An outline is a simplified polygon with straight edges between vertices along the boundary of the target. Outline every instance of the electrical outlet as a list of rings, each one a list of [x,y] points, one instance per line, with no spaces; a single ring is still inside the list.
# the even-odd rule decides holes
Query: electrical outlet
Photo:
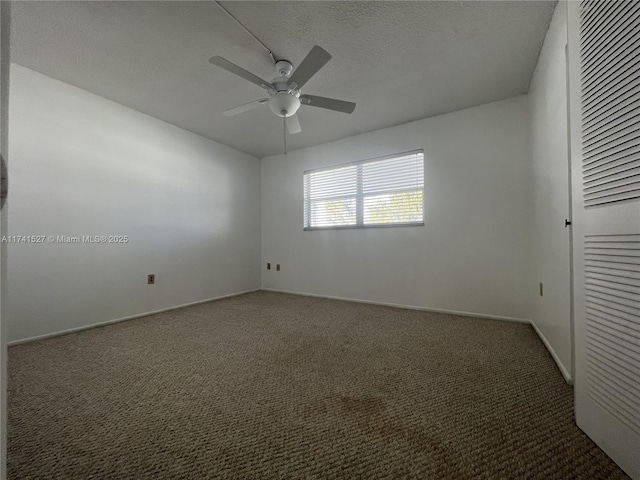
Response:
[[[280,271],[280,264],[277,264],[276,266],[276,270],[279,271]]]
[[[267,270],[270,270],[271,268],[271,264],[269,261],[267,264]]]
[[[153,285],[155,282],[155,274],[149,274],[147,277],[147,282],[149,285]]]
[[[539,294],[542,298],[543,296],[543,284],[541,281],[539,284]]]

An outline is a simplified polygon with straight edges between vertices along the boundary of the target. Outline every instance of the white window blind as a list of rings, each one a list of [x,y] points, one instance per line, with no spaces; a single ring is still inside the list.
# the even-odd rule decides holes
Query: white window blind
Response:
[[[424,156],[423,151],[413,151],[380,158],[356,162],[329,168],[304,172],[304,229],[344,228],[388,226],[423,225]]]

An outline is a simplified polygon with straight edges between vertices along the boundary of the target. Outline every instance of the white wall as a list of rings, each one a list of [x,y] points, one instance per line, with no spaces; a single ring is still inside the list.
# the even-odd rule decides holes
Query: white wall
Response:
[[[7,244],[0,244],[0,479],[5,479],[6,475],[7,429],[6,431],[7,417],[7,330],[8,322],[4,312],[5,307],[7,279],[6,275],[7,257]],[[8,117],[9,95],[10,65],[10,52],[11,2],[0,2],[0,113],[0,151],[3,157],[8,161]],[[8,203],[4,203],[0,215],[0,237],[8,232]]]
[[[567,40],[566,17],[566,3],[562,1],[557,4],[531,83],[529,94],[531,121],[532,174],[533,189],[532,240],[532,274],[529,278],[528,290],[532,295],[532,320],[568,381],[571,376],[571,352],[572,346],[570,317],[571,313],[570,282],[570,229],[564,227],[564,221],[569,217],[569,175],[565,45]],[[544,283],[544,297],[538,294],[538,282]]]
[[[262,280],[263,288],[420,307],[526,319],[529,313],[527,288],[531,283],[528,277],[530,163],[527,98],[522,96],[507,100],[360,135],[335,142],[262,159]],[[303,171],[310,169],[411,150],[420,148],[425,150],[425,227],[303,231]],[[265,262],[281,263],[281,272],[265,269]]]
[[[260,160],[27,69],[16,65],[11,72],[10,141],[12,162],[10,198],[12,235],[129,235],[128,244],[9,244],[9,286],[7,312],[10,340],[18,340],[248,290],[260,288]],[[150,272],[156,275],[156,285],[148,286],[145,279]]]

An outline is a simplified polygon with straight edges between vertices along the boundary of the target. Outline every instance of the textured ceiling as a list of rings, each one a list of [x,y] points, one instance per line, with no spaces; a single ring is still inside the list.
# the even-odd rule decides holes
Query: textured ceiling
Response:
[[[526,93],[554,7],[555,1],[375,2],[235,1],[221,3],[272,50],[276,57],[289,59],[296,67],[315,43],[334,56],[304,87],[302,92],[357,102],[357,109],[350,115],[303,105],[298,113],[303,131],[287,138],[288,150],[306,147],[434,115],[445,113]],[[210,57],[218,54],[270,81],[276,72],[266,51],[213,2],[134,1],[18,2],[12,8],[13,22],[12,61],[212,139],[260,157],[282,152],[282,121],[265,106],[234,117],[222,116],[223,110],[266,96],[262,89],[208,63]]]

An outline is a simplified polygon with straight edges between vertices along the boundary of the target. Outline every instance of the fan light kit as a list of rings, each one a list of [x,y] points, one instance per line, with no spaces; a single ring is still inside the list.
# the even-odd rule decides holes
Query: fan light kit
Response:
[[[260,99],[225,111],[224,115],[231,116],[248,111],[259,106],[267,104],[272,112],[276,115],[283,118],[286,130],[291,134],[299,133],[301,129],[296,113],[302,105],[307,105],[341,112],[350,114],[355,110],[356,103],[324,97],[302,94],[300,88],[331,59],[331,55],[316,44],[294,72],[292,64],[285,60],[280,60],[275,63],[275,67],[277,76],[270,83],[218,55],[213,57],[209,61],[213,64],[226,70],[259,86],[267,91],[269,98]]]

